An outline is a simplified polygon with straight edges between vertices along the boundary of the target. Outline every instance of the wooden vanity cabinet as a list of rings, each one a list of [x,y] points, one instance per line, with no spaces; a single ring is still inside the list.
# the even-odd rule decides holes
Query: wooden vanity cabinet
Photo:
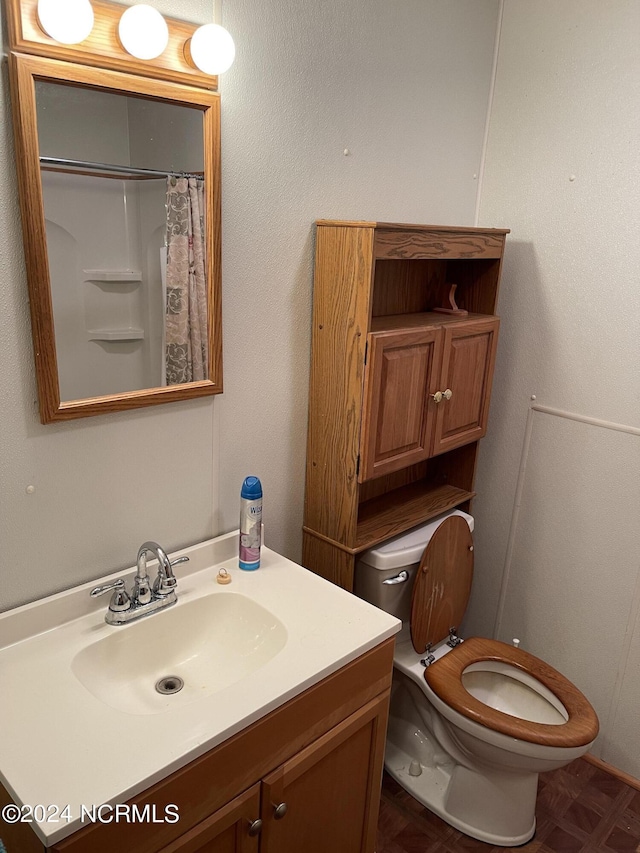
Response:
[[[360,222],[319,221],[317,227],[302,565],[351,591],[355,564],[360,552],[455,507],[467,509],[473,496],[478,441],[486,433],[499,324],[495,315],[506,230]]]
[[[307,853],[366,853],[372,851],[376,832],[381,769],[376,753],[384,749],[388,697],[384,695],[372,701],[287,761],[257,784],[163,849],[160,853],[291,853],[300,849]]]
[[[259,834],[256,823],[260,810],[260,785],[256,784],[247,791],[237,797],[169,845],[163,848],[161,853],[259,853]]]
[[[130,800],[142,812],[147,806],[159,820],[129,823],[125,821],[88,825],[46,850],[28,824],[1,824],[0,835],[7,849],[33,853],[111,853],[116,850],[144,853],[311,853],[374,853],[392,672],[394,638],[385,641],[197,759]],[[168,803],[177,805],[179,822],[161,822]],[[11,801],[0,785],[0,800]],[[153,749],[153,744],[141,742],[141,749]]]

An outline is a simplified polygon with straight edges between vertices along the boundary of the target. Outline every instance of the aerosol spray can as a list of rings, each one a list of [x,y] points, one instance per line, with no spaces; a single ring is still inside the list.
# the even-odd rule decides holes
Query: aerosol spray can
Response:
[[[239,568],[246,570],[254,570],[260,567],[260,553],[262,529],[262,488],[259,478],[250,475],[243,482],[241,492],[239,553]]]

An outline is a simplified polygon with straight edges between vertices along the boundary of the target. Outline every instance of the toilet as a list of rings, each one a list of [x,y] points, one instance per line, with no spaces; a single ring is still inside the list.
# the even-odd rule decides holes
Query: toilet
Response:
[[[461,640],[453,629],[462,622],[470,594],[473,571],[473,517],[456,509],[360,555],[355,572],[354,593],[402,620],[403,627],[396,644],[389,724],[384,767],[414,798],[466,835],[494,845],[511,847],[526,843],[534,834],[538,773],[562,767],[587,752],[597,735],[599,726],[596,713],[584,695],[557,670],[523,649],[496,640],[476,638]]]

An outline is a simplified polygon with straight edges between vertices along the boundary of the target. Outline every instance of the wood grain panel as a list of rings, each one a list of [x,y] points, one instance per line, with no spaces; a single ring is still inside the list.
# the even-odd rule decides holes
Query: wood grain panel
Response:
[[[409,227],[405,230],[390,229],[386,224],[378,227],[375,233],[374,252],[376,259],[396,258],[401,259],[436,258],[440,259],[459,258],[500,258],[503,251],[505,232],[496,230],[471,229],[444,231],[440,229],[413,229]]]
[[[430,470],[430,463],[426,460],[415,465],[408,466],[395,472],[362,483],[360,487],[360,503],[362,504],[374,498],[415,482],[426,479]],[[437,478],[441,482],[445,482],[446,477]]]
[[[428,480],[413,483],[376,498],[360,506],[357,539],[355,552],[359,552],[460,505],[473,497],[475,493],[447,484],[434,484]]]
[[[447,295],[449,284],[457,283],[456,300],[459,306],[473,313],[488,315],[495,313],[498,296],[500,278],[502,263],[502,258],[492,259],[460,260],[456,259],[447,260],[446,268],[446,282],[440,291],[434,291],[434,300],[430,306],[443,305]]]
[[[327,540],[321,537],[313,531],[303,528],[303,539],[302,562],[303,566],[335,584],[349,591],[353,591],[353,580],[355,563],[353,554],[346,550],[344,545]]]
[[[389,261],[381,259],[375,262],[372,310],[372,316],[413,313],[426,311],[435,304],[432,296],[440,287],[445,288],[446,266],[441,262],[427,259],[411,260],[394,259]]]
[[[369,334],[369,348],[362,417],[361,466],[359,477],[361,481],[414,464],[426,458],[430,452],[435,410],[429,395],[436,392],[440,369],[442,331],[437,327],[424,327],[416,329]]]
[[[560,673],[548,664],[524,650],[515,648],[499,641],[479,638],[470,638],[437,661],[425,670],[425,678],[432,690],[452,708],[466,717],[517,739],[549,746],[566,747],[576,747],[590,744],[598,734],[599,726],[597,715],[585,696]],[[556,725],[525,721],[492,708],[472,696],[464,687],[461,680],[463,671],[472,664],[481,661],[496,661],[505,663],[532,675],[553,693],[565,707],[569,715],[568,723]]]
[[[310,380],[305,503],[305,525],[323,535],[350,546],[355,540],[357,513],[357,478],[366,337],[370,311],[372,230],[363,228],[319,227],[317,232],[316,263]]]
[[[260,840],[258,835],[252,837],[247,833],[251,823],[259,818],[260,810],[260,784],[258,783],[220,809],[169,845],[163,848],[161,853],[258,853]]]
[[[373,853],[377,828],[378,796],[382,772],[380,757],[383,753],[388,710],[387,696],[373,701],[265,778],[262,816],[264,829],[261,845],[262,853],[303,850],[307,853],[326,853],[333,850],[342,853]],[[285,802],[288,810],[282,819],[273,820],[274,807]],[[372,751],[376,752],[376,740],[379,746],[376,760],[372,761]],[[363,779],[367,780],[366,786],[361,785]]]
[[[437,529],[426,547],[416,574],[412,595],[411,616],[411,637],[414,648],[421,655],[429,644],[436,644],[447,638],[451,627],[459,628],[465,613],[471,590],[473,575],[473,544],[471,532],[466,520],[460,516],[453,516],[444,521]]]
[[[441,390],[450,389],[453,395],[450,400],[444,400],[438,405],[432,454],[439,454],[480,438],[486,433],[494,367],[497,347],[498,318],[485,318],[481,320],[470,320],[444,327],[444,345],[442,367]]]

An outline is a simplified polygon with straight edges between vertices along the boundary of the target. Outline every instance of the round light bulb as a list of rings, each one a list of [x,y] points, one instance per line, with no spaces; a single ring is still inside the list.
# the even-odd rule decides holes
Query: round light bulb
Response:
[[[94,15],[90,0],[38,0],[37,9],[38,22],[46,34],[56,41],[63,44],[78,44],[87,38],[92,30],[94,22]]]
[[[221,26],[216,24],[207,24],[200,27],[194,32],[190,42],[189,49],[193,62],[202,72],[212,75],[218,75],[229,69],[235,59],[235,45],[229,32]]]
[[[136,58],[146,60],[153,59],[162,54],[168,43],[169,35],[167,23],[159,12],[154,8],[145,4],[138,4],[128,8],[122,15],[119,22],[118,31],[120,40],[125,50]]]

